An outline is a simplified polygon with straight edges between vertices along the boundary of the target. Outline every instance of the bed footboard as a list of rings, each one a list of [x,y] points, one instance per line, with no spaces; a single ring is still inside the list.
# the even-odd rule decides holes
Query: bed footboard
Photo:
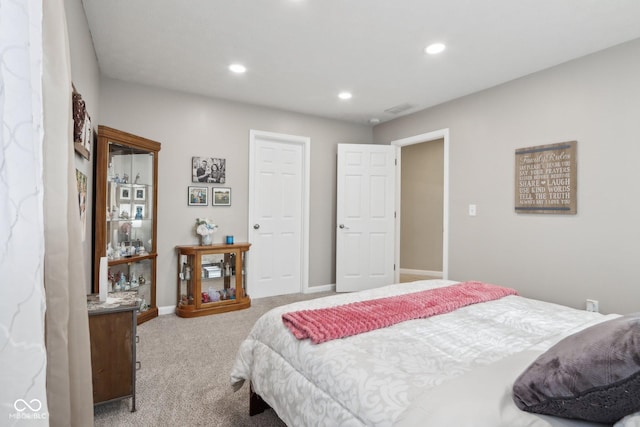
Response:
[[[250,382],[250,390],[249,415],[251,416],[259,414],[266,410],[271,408],[270,405],[265,402],[258,394],[254,392],[252,385]]]

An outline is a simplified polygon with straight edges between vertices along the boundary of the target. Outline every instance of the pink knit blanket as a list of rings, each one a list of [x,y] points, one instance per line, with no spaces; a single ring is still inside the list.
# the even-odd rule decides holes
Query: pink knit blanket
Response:
[[[308,338],[315,344],[350,336],[393,325],[400,322],[427,317],[450,312],[462,307],[477,303],[494,300],[510,295],[518,295],[515,290],[481,282],[470,281],[444,287],[407,294],[370,300],[356,302],[338,306],[311,310],[304,310],[286,313],[282,315],[285,326],[290,329],[294,336],[300,340]]]

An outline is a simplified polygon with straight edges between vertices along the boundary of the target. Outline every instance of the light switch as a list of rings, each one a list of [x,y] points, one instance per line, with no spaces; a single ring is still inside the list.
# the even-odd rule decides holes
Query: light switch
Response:
[[[468,212],[469,216],[476,216],[477,212],[477,208],[475,204],[469,204],[468,208]]]

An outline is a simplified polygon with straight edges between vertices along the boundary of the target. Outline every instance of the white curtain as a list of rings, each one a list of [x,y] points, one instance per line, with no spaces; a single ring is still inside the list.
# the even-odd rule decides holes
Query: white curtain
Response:
[[[75,178],[74,151],[72,141],[71,96],[72,92],[68,34],[63,0],[43,0],[43,44],[44,156],[45,287],[46,291],[47,398],[50,415],[49,420],[51,426],[93,426],[93,404],[88,320],[84,279],[84,264],[81,240],[80,218]]]
[[[80,232],[80,220],[76,194],[74,154],[71,142],[71,85],[69,52],[63,0],[0,0],[0,347],[0,425],[93,426],[93,410],[89,338]]]
[[[0,425],[41,425],[48,425],[48,407],[45,378],[47,362],[45,344],[45,300],[43,283],[44,261],[43,181],[42,77],[42,3],[38,0],[19,1],[0,0],[0,365],[3,371],[0,375]]]

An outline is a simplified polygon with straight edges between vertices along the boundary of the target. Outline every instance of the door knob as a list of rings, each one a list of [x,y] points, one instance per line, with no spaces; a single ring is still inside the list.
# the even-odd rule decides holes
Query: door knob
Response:
[[[339,227],[341,229],[349,229],[349,227],[347,227],[343,224],[340,224]]]
[[[261,227],[260,226],[259,224],[254,224],[253,228],[257,230]]]

